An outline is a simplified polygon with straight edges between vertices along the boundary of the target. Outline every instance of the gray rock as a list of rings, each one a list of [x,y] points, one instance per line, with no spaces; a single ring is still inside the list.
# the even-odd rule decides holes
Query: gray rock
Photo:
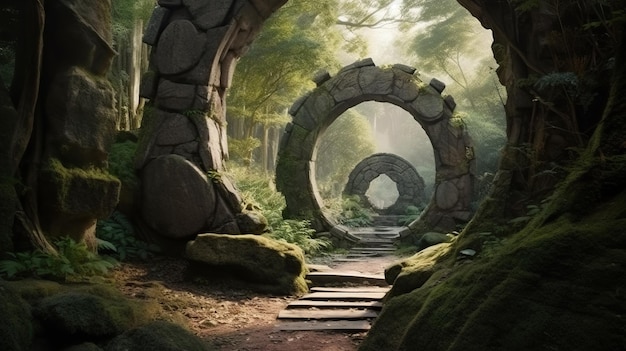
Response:
[[[207,219],[213,217],[216,204],[216,197],[213,184],[197,166],[180,156],[176,155],[165,155],[151,161],[144,169],[142,176],[143,189],[142,194],[142,216],[145,222],[154,230],[165,237],[176,239],[190,237],[206,229]]]
[[[169,24],[162,33],[159,39],[156,54],[158,68],[160,73],[164,75],[169,75],[180,74],[191,69],[197,65],[206,49],[206,38],[204,34],[198,33],[195,27],[190,21],[184,20],[178,20]]]
[[[146,351],[150,350],[167,351],[210,351],[207,343],[189,331],[178,325],[170,322],[162,321],[155,321],[141,327],[127,331],[112,340],[105,349],[107,351]]]

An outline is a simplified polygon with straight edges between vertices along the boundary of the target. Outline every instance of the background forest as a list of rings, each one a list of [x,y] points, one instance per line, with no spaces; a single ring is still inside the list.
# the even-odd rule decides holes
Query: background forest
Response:
[[[140,75],[150,68],[153,52],[140,41],[154,2],[112,0],[113,12],[106,2],[90,2],[94,7],[72,8],[78,1],[35,1],[8,0],[0,10],[0,105],[3,125],[0,129],[0,252],[4,252],[0,272],[6,278],[33,276],[68,281],[105,273],[122,259],[151,257],[156,248],[139,239],[148,231],[121,213],[136,214],[138,181],[136,170],[139,125],[148,134],[156,117],[174,115],[196,131],[189,142],[205,154],[190,152],[180,165],[203,164],[200,176],[210,190],[225,195],[236,211],[228,212],[233,217],[260,220],[248,226],[275,238],[296,243],[311,255],[329,247],[328,241],[316,238],[306,219],[282,219],[283,198],[275,190],[273,176],[277,147],[292,103],[315,86],[311,79],[321,71],[336,72],[340,67],[367,56],[379,65],[401,63],[416,67],[422,76],[447,82],[446,92],[453,95],[476,146],[481,202],[475,205],[476,212],[454,241],[429,248],[400,263],[390,275],[393,285],[380,316],[361,346],[361,350],[574,349],[619,349],[624,347],[626,237],[618,230],[626,225],[624,90],[626,7],[622,0],[456,0],[420,0],[270,1],[278,10],[264,24],[255,40],[245,41],[227,58],[239,58],[234,78],[219,79],[206,110],[159,111],[140,95]],[[338,198],[347,174],[360,159],[375,152],[395,152],[411,162],[431,187],[435,183],[430,145],[418,126],[404,111],[378,103],[366,103],[349,110],[327,129],[318,144],[317,181],[327,207],[346,209]],[[228,130],[228,142],[197,143],[210,127]],[[378,203],[388,202],[393,185],[388,182],[375,191]],[[99,94],[69,101],[61,89]],[[66,115],[78,120],[89,115],[92,125],[65,123]],[[10,296],[0,300],[5,311],[19,308],[5,301],[19,301]],[[171,190],[156,183],[147,194]],[[238,191],[226,178],[233,177],[243,196],[228,196]],[[195,26],[189,21],[169,27],[177,29]],[[81,13],[102,15],[82,21]],[[116,142],[110,150],[106,141],[116,137]],[[230,154],[225,170],[220,163]],[[176,1],[173,8],[188,6]],[[416,236],[422,228],[410,228]],[[76,26],[63,26],[68,19]],[[27,305],[22,314],[31,316]],[[74,80],[84,83],[78,90]]]

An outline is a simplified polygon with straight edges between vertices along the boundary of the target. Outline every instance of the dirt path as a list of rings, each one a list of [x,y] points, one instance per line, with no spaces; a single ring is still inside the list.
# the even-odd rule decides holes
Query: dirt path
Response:
[[[147,263],[126,264],[116,272],[114,277],[122,291],[135,298],[157,299],[173,319],[184,323],[199,336],[205,340],[217,351],[355,351],[366,333],[295,331],[279,331],[275,329],[276,315],[296,297],[267,296],[221,284],[198,284],[184,281],[183,276],[186,263],[182,260],[164,258]],[[358,271],[363,273],[378,274],[383,272],[386,267],[398,258],[392,256],[370,258],[365,261],[336,263],[330,262],[321,262],[335,269],[342,270]]]

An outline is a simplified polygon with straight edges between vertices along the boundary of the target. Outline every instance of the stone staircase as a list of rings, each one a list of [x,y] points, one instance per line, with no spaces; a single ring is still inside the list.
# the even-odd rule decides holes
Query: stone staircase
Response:
[[[369,274],[356,271],[350,271],[333,269],[327,266],[314,266],[306,277],[310,282],[310,293],[290,303],[287,307],[278,313],[278,321],[276,326],[278,330],[321,330],[364,331],[369,330],[372,322],[376,318],[382,307],[382,299],[391,288],[384,279],[384,274]],[[395,249],[394,242],[399,236],[399,230],[402,228],[381,226],[365,228],[351,228],[350,234],[359,238],[359,242],[345,254],[333,257],[333,263],[341,265],[352,262],[367,262],[376,258],[393,255]]]

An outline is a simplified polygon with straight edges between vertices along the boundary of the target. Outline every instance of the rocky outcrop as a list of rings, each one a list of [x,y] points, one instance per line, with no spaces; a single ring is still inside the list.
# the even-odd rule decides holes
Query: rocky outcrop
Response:
[[[246,283],[248,287],[265,293],[284,294],[288,295],[305,293],[308,289],[305,281],[306,267],[304,263],[304,255],[301,249],[294,245],[273,240],[262,236],[243,235],[199,234],[194,241],[187,242],[186,257],[194,263],[191,270],[192,275],[206,278],[223,277],[234,277]]]
[[[435,195],[420,218],[409,225],[413,232],[422,232],[432,230],[448,231],[455,229],[457,224],[466,222],[471,216],[470,204],[472,200],[475,175],[475,160],[473,144],[463,120],[453,113],[456,105],[452,96],[441,96],[446,85],[434,78],[427,84],[415,73],[417,69],[403,65],[396,65],[386,68],[376,67],[371,59],[366,59],[344,67],[333,77],[328,74],[321,74],[316,77],[317,88],[295,102],[289,111],[293,119],[287,126],[280,145],[276,174],[277,187],[285,196],[287,207],[284,212],[285,217],[312,219],[312,226],[319,231],[329,231],[336,223],[325,215],[312,172],[315,166],[315,149],[319,135],[345,110],[364,101],[372,100],[391,103],[405,109],[425,130],[433,146],[435,157],[436,178]]]
[[[226,89],[230,86],[237,58],[242,55],[260,30],[262,24],[285,0],[262,1],[258,0],[234,1],[160,0],[147,27],[143,41],[154,47],[151,59],[151,70],[143,76],[141,95],[151,100],[151,107],[144,117],[135,166],[142,175],[142,192],[144,196],[142,217],[151,229],[163,236],[170,238],[190,237],[202,232],[235,233],[261,233],[267,229],[260,214],[245,210],[238,191],[222,172],[224,159],[228,156],[226,141],[225,102]],[[183,214],[188,223],[180,224],[179,214]],[[190,201],[183,201],[184,194],[193,194]],[[174,164],[181,167],[178,172],[170,167]],[[165,194],[173,196],[175,201],[168,201]],[[180,159],[175,160],[170,155],[178,155]]]
[[[90,2],[79,0],[64,0],[46,4],[45,57],[54,59],[44,60],[43,67],[41,101],[45,101],[43,108],[46,129],[42,159],[43,170],[39,175],[39,186],[42,191],[39,197],[42,211],[41,220],[44,230],[52,236],[70,236],[77,240],[92,236],[95,229],[96,219],[108,216],[114,208],[118,198],[120,183],[106,171],[108,150],[112,144],[115,130],[115,104],[114,91],[108,82],[107,73],[115,53],[111,46],[111,1]]]
[[[425,185],[424,181],[415,168],[408,161],[394,154],[379,153],[370,156],[364,159],[356,165],[350,174],[343,193],[345,195],[358,195],[362,204],[367,204],[369,200],[366,195],[372,181],[381,175],[387,175],[396,185],[398,193],[398,198],[393,204],[385,208],[378,208],[372,205],[372,209],[378,214],[391,215],[400,215],[405,214],[407,206],[419,206],[427,202],[424,192]]]
[[[119,350],[206,350],[206,344],[179,325],[162,321],[153,322],[157,319],[170,319],[156,301],[130,299],[114,288],[106,285],[90,284],[65,285],[50,281],[40,280],[24,280],[11,282],[0,281],[0,312],[4,318],[0,330],[0,349],[18,351],[37,350],[72,350],[76,351]],[[159,347],[154,346],[157,341]]]

